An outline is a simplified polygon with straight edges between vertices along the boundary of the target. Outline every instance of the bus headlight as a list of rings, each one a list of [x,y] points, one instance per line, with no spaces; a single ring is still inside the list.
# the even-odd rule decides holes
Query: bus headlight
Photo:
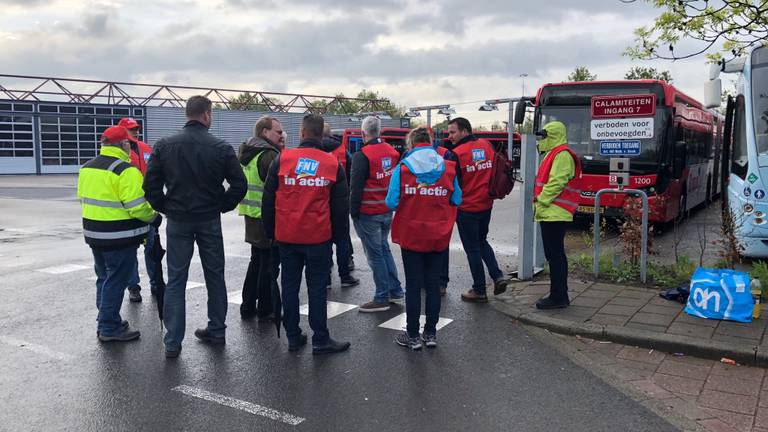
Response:
[[[762,225],[766,223],[765,219],[761,218],[756,218],[753,220],[753,224],[758,225]]]
[[[754,208],[752,204],[751,204],[748,203],[743,205],[743,210],[746,214],[750,214],[753,212]]]

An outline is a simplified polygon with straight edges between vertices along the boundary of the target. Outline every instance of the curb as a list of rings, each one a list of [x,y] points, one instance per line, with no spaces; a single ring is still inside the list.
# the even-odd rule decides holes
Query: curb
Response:
[[[741,364],[762,367],[768,367],[768,347],[756,346],[709,340],[699,339],[687,336],[659,333],[619,326],[576,322],[543,315],[532,311],[530,307],[523,307],[509,303],[499,298],[491,298],[490,302],[494,308],[516,320],[524,324],[542,328],[559,334],[579,336],[657,350],[670,353],[681,353],[697,357],[718,360],[724,357],[730,358]]]

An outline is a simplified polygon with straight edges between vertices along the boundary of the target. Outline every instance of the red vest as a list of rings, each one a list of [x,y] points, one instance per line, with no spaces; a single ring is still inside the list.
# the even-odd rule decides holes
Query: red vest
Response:
[[[137,140],[133,142],[137,145],[138,153],[131,151],[130,156],[131,164],[137,168],[142,174],[146,176],[147,164],[151,154],[152,150],[147,144],[141,141]]]
[[[489,185],[493,169],[494,150],[489,142],[484,139],[478,139],[461,144],[452,150],[456,154],[461,172],[459,178],[462,195],[462,202],[458,210],[470,212],[478,212],[490,209],[493,205],[493,199],[490,195]]]
[[[336,180],[339,164],[334,156],[318,149],[306,148],[285,149],[280,155],[275,209],[275,239],[280,242],[294,244],[319,244],[330,240],[332,236],[330,208],[330,195],[331,189]]]
[[[400,245],[402,249],[418,252],[440,252],[448,248],[456,218],[456,206],[450,204],[450,199],[454,189],[454,182],[456,175],[456,164],[451,161],[445,161],[445,171],[439,180],[433,185],[419,184],[415,175],[411,173],[405,165],[401,163],[400,182],[400,200],[392,222],[392,240]]]
[[[556,197],[553,203],[567,210],[573,215],[578,207],[578,200],[581,192],[579,188],[581,176],[580,158],[564,144],[556,147],[547,153],[540,166],[536,178],[536,183],[534,189],[534,196],[538,198],[549,179],[549,174],[556,156],[561,152],[566,151],[573,157],[575,165],[575,175],[568,183],[563,191]]]
[[[347,155],[346,146],[342,143],[335,149],[330,153],[335,156],[342,167],[346,173],[347,163]]]
[[[441,155],[439,156],[445,157],[448,151],[448,149],[442,146],[439,146],[434,149]]]
[[[399,154],[392,146],[383,141],[379,143],[373,143],[363,146],[362,151],[369,161],[369,173],[363,189],[360,211],[361,214],[371,215],[384,214],[390,212],[389,208],[385,205],[385,200],[389,186],[391,175],[398,162]]]

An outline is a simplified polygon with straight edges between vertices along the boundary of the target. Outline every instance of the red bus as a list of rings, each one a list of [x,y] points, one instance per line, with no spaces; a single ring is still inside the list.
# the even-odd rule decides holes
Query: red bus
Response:
[[[609,187],[609,170],[610,148],[617,140],[596,139],[596,119],[592,119],[592,98],[596,96],[655,95],[656,105],[654,114],[645,118],[649,123],[643,139],[628,139],[634,153],[623,157],[630,157],[630,181],[628,188],[640,189],[648,193],[650,210],[649,220],[653,222],[668,222],[686,215],[689,210],[712,199],[719,191],[719,167],[722,144],[722,117],[704,109],[703,105],[666,82],[657,80],[626,80],[552,83],[544,85],[538,90],[535,101],[534,127],[536,131],[549,121],[560,121],[566,125],[569,147],[580,156],[583,174],[583,184],[577,215],[594,215],[594,196],[598,190]],[[604,194],[601,198],[601,210],[607,217],[621,217],[627,194]]]
[[[360,150],[363,144],[362,131],[358,128],[348,128],[350,129],[333,130],[332,133],[341,139],[343,145],[350,153],[354,153]],[[405,150],[405,140],[407,135],[411,129],[405,128],[397,128],[385,127],[381,129],[381,139],[393,146],[397,150],[402,154]]]

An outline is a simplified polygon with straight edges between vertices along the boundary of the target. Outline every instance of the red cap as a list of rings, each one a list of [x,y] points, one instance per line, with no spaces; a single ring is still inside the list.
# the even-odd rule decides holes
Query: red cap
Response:
[[[137,121],[132,118],[123,118],[119,121],[118,126],[121,126],[127,129],[130,129],[139,128],[140,126]]]
[[[122,126],[112,126],[105,130],[102,135],[103,140],[110,144],[131,139],[127,129]]]

